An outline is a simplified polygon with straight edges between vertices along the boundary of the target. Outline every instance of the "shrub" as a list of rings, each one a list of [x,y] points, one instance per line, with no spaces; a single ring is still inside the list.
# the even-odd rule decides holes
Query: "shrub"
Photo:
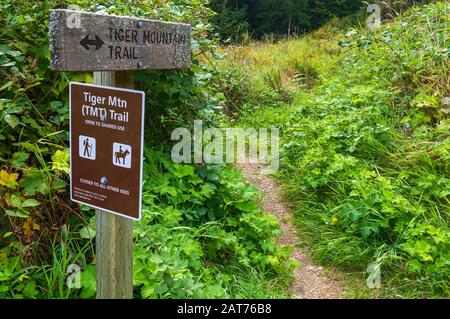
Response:
[[[289,185],[289,194],[296,203],[298,224],[306,230],[313,244],[313,254],[323,262],[364,272],[370,263],[382,265],[383,274],[401,286],[403,281],[410,289],[403,292],[418,296],[448,296],[450,233],[448,229],[449,161],[449,140],[447,115],[443,113],[440,103],[447,91],[448,53],[444,45],[448,40],[445,30],[446,3],[438,4],[413,9],[403,18],[376,31],[364,31],[357,34],[348,33],[346,61],[337,74],[309,97],[301,96],[292,114],[289,127],[284,130],[283,170],[281,174]],[[318,237],[317,229],[323,230]]]

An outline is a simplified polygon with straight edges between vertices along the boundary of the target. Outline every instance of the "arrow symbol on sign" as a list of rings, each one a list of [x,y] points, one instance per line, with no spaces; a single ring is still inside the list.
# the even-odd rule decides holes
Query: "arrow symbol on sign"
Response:
[[[89,46],[91,45],[95,45],[95,50],[97,50],[102,47],[104,43],[96,34],[95,39],[96,40],[90,40],[88,34],[87,36],[83,38],[80,42],[81,45],[87,50],[89,50]]]

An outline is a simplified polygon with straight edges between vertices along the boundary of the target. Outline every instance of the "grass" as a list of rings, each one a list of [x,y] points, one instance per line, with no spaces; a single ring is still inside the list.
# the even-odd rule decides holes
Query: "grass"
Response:
[[[238,265],[231,266],[227,268],[226,273],[228,273],[229,282],[226,283],[226,289],[228,293],[228,298],[243,299],[288,299],[292,298],[291,294],[285,289],[286,283],[290,281],[289,277],[284,278],[280,277],[275,278],[269,274],[255,268],[247,268],[237,264]]]
[[[336,41],[330,41],[336,34],[337,27],[330,26],[316,32],[294,40],[283,40],[276,44],[259,42],[253,42],[247,46],[229,46],[218,51],[225,55],[226,59],[221,61],[216,67],[220,75],[218,89],[220,93],[224,94],[227,100],[226,113],[234,118],[233,114],[258,108],[261,101],[265,101],[266,105],[278,106],[291,103],[296,92],[300,89],[310,89],[330,76],[339,65],[339,61],[342,59],[341,50]]]
[[[227,60],[220,66],[225,69],[236,67],[243,68],[252,84],[255,88],[268,89],[272,88],[268,76],[276,71],[280,71],[281,84],[296,88],[303,83],[299,75],[309,76],[313,78],[314,74],[324,77],[330,76],[334,70],[327,67],[331,65],[336,66],[336,62],[340,57],[341,49],[335,41],[330,41],[336,35],[332,27],[328,27],[312,34],[306,35],[300,38],[291,40],[283,40],[277,43],[252,42],[247,46],[231,46],[226,48],[223,52],[227,54]]]
[[[56,241],[52,244],[51,251],[51,261],[48,265],[44,263],[41,267],[41,276],[45,278],[42,282],[46,284],[46,286],[40,288],[47,293],[46,298],[51,299],[66,299],[73,298],[76,291],[68,288],[67,284],[68,276],[70,269],[69,265],[76,265],[80,267],[80,271],[88,265],[93,255],[95,255],[92,241],[85,242],[83,245],[79,239],[78,232],[69,231],[68,227],[63,227],[61,231],[61,241],[57,243]]]
[[[234,47],[227,49],[227,60],[219,67],[241,78],[225,78],[226,87],[233,87],[233,94],[227,96],[237,112],[227,124],[248,127],[279,127],[282,133],[281,168],[279,176],[286,199],[295,205],[295,223],[301,230],[301,240],[307,242],[314,260],[341,272],[348,285],[348,296],[356,298],[441,298],[450,296],[449,278],[450,234],[448,225],[450,209],[449,125],[444,98],[450,89],[448,81],[448,4],[439,2],[433,5],[412,8],[405,16],[374,31],[358,30],[344,33],[331,26],[291,42],[253,44],[248,47]],[[376,264],[382,269],[382,289],[367,289],[368,266]],[[315,74],[314,81],[297,80],[298,65],[306,73]]]

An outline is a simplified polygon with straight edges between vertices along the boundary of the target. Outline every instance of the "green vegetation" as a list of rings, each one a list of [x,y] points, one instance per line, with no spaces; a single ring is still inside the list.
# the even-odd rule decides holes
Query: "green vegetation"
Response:
[[[281,233],[276,217],[262,213],[255,201],[258,191],[244,181],[242,176],[230,167],[212,166],[195,168],[194,166],[173,164],[167,155],[146,149],[144,199],[143,220],[135,225],[134,280],[135,287],[139,287],[141,297],[209,298],[270,296],[270,290],[264,286],[267,280],[289,281],[287,263],[289,251],[276,245],[274,238]],[[256,291],[246,290],[245,286],[256,280],[250,277],[245,281],[246,272],[263,281],[257,284]]]
[[[317,32],[287,43],[261,44],[248,48],[231,48],[223,68],[241,76],[236,85],[243,83],[256,87],[242,86],[242,92],[258,92],[257,100],[250,96],[242,103],[239,124],[254,127],[276,126],[282,130],[281,170],[279,174],[287,200],[295,205],[296,221],[302,236],[310,245],[313,257],[321,263],[360,277],[356,290],[350,291],[348,296],[431,297],[448,297],[450,293],[450,237],[449,224],[450,202],[450,149],[448,107],[444,99],[449,90],[448,74],[449,70],[448,4],[442,3],[413,8],[402,17],[378,30],[350,30],[344,34],[331,25]],[[382,268],[382,289],[372,294],[363,288],[369,265]],[[273,105],[273,99],[263,99],[270,92],[281,101],[288,94],[288,103]],[[300,83],[289,69],[300,64],[302,75]],[[267,74],[278,74],[282,80],[273,81]],[[325,40],[323,33],[336,32]],[[315,81],[304,81],[312,73]],[[237,102],[230,96],[230,108]]]
[[[116,0],[24,1],[0,0],[0,145],[0,298],[93,298],[95,294],[95,211],[69,201],[68,84],[72,81],[93,83],[92,73],[54,72],[49,69],[48,10],[76,4],[83,10],[189,23],[193,26],[193,67],[180,71],[142,71],[135,74],[136,88],[146,92],[146,115],[143,220],[134,224],[134,297],[139,298],[291,298],[288,289],[296,263],[290,257],[290,249],[275,244],[281,231],[276,218],[260,210],[260,195],[233,167],[225,165],[179,165],[170,160],[170,134],[175,127],[191,127],[194,119],[202,119],[208,126],[231,125],[280,128],[282,134],[281,169],[278,175],[287,201],[292,204],[302,240],[316,261],[339,272],[348,281],[348,297],[401,297],[429,298],[450,297],[450,205],[449,72],[448,5],[443,1],[411,8],[410,4],[430,1],[385,1],[383,13],[387,20],[409,7],[409,12],[376,30],[348,29],[349,22],[361,16],[360,5],[353,1],[283,1],[275,15],[270,15],[278,1],[262,1],[257,9],[254,1],[162,0]],[[81,268],[81,288],[68,288],[67,283],[73,263]],[[364,281],[376,272],[369,269],[381,269],[381,290],[368,290]],[[247,44],[218,49],[218,42],[232,36],[234,41]],[[293,36],[321,27],[313,32],[290,40],[280,40],[281,34]],[[267,41],[251,42],[248,33]],[[218,31],[223,39],[213,36]]]
[[[290,250],[276,246],[275,239],[281,232],[275,217],[263,213],[256,203],[259,194],[257,190],[243,181],[243,177],[230,167],[216,166],[201,167],[173,164],[167,154],[147,148],[145,152],[143,220],[134,226],[134,285],[136,298],[249,298],[288,297],[282,287],[290,281],[290,272],[296,264],[289,261]],[[50,263],[42,263],[33,266],[23,267],[24,255],[30,248],[15,240],[1,250],[2,282],[1,296],[19,298],[89,298],[95,296],[95,270],[91,240],[95,235],[95,220],[88,208],[84,207],[85,215],[88,225],[83,227],[74,223],[76,228],[71,230],[65,225],[61,227],[59,242],[51,246]],[[82,266],[81,289],[67,289],[66,282],[68,265],[73,263]]]
[[[194,59],[192,68],[184,71],[145,71],[135,74],[136,87],[146,91],[146,135],[144,203],[143,221],[134,225],[134,276],[135,298],[288,297],[283,288],[290,279],[291,264],[288,250],[276,246],[275,241],[280,232],[276,219],[262,212],[257,204],[258,192],[243,181],[241,176],[232,168],[223,166],[205,166],[175,165],[170,162],[170,133],[175,127],[190,126],[194,118],[212,123],[213,110],[219,107],[222,96],[210,88],[214,73],[197,58],[214,49],[214,40],[206,38],[210,27],[206,22],[213,13],[206,6],[206,0],[181,1],[176,6],[170,1],[68,1],[16,2],[0,0],[0,23],[2,27],[0,41],[0,214],[0,298],[92,298],[95,294],[95,219],[90,208],[76,205],[68,199],[69,156],[68,151],[68,85],[70,81],[92,82],[92,73],[59,73],[49,70],[48,13],[49,8],[67,8],[67,4],[75,4],[88,11],[140,16],[147,18],[190,23],[194,30],[192,45]],[[68,289],[66,281],[73,272],[68,268],[72,263],[81,267],[81,289]]]

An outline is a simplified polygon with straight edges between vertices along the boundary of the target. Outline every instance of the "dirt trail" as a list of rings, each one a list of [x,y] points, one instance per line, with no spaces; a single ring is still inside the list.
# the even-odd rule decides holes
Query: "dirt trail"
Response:
[[[289,205],[283,201],[278,184],[270,177],[260,173],[260,169],[258,164],[238,164],[237,167],[245,176],[247,180],[261,191],[263,195],[262,203],[263,207],[266,211],[275,215],[278,219],[282,228],[283,234],[278,241],[280,245],[292,246],[294,249],[292,256],[304,266],[294,271],[295,280],[290,289],[291,293],[299,298],[308,299],[335,299],[342,298],[343,293],[341,285],[336,279],[331,276],[325,274],[323,268],[312,263],[308,254],[300,248],[294,246],[298,240],[297,232],[294,226],[292,226],[292,214]]]

